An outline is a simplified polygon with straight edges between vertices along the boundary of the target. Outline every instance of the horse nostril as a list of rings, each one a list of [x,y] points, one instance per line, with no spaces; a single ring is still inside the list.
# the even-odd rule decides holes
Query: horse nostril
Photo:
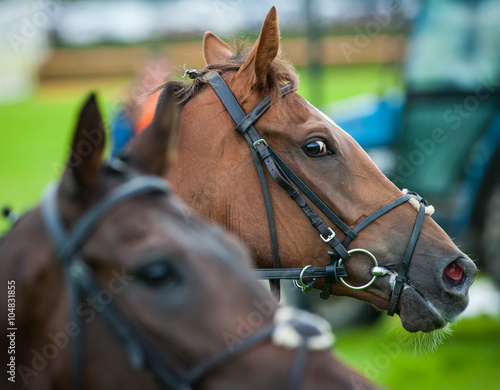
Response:
[[[458,257],[446,266],[443,272],[443,276],[442,276],[444,284],[446,290],[461,294],[466,293],[475,278],[477,270],[473,262],[468,257]]]
[[[445,269],[444,272],[447,277],[457,282],[461,280],[463,275],[463,268],[459,265],[457,261],[454,261],[448,265]]]

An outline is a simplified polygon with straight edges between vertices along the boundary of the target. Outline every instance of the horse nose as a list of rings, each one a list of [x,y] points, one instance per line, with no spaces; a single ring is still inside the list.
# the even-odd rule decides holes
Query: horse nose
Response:
[[[464,255],[461,255],[445,266],[442,275],[443,289],[453,295],[465,295],[472,284],[477,274],[477,269],[474,263],[469,258]]]

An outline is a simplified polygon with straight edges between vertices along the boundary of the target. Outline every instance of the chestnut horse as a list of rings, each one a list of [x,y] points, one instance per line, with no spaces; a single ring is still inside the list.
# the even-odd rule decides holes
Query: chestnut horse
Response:
[[[83,108],[75,133],[70,157],[61,182],[47,191],[42,204],[20,218],[0,244],[1,310],[8,335],[0,340],[2,366],[13,388],[48,389],[113,389],[264,389],[337,389],[374,388],[336,360],[329,350],[333,336],[320,318],[278,307],[248,269],[249,257],[242,245],[217,227],[197,217],[169,192],[167,184],[160,176],[170,164],[177,108],[173,97],[165,96],[152,124],[136,141],[130,163],[102,161],[105,134],[93,94]]]
[[[358,144],[332,121],[297,93],[298,78],[291,67],[279,56],[280,40],[276,11],[273,6],[264,21],[259,38],[248,53],[232,49],[212,33],[205,33],[203,45],[206,68],[199,72],[187,71],[193,82],[169,81],[161,87],[165,91],[175,91],[181,107],[177,162],[166,176],[177,194],[200,214],[222,224],[249,244],[259,268],[274,268],[278,259],[282,268],[304,269],[303,276],[311,275],[305,266],[329,267],[330,276],[327,284],[324,278],[315,278],[314,288],[324,289],[324,295],[347,295],[370,303],[380,309],[399,314],[403,327],[410,332],[427,332],[444,327],[456,319],[468,304],[468,290],[476,275],[476,266],[431,218],[431,208],[416,194],[404,193],[385,177]],[[264,172],[258,173],[260,162],[255,163],[255,155],[263,161]],[[365,289],[350,289],[347,284],[354,286],[367,285]],[[297,179],[305,184],[300,188]]]

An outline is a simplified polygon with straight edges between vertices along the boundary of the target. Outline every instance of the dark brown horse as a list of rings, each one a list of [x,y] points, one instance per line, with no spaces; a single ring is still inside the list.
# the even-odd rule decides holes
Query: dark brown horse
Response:
[[[331,335],[318,318],[307,318],[277,306],[250,272],[248,254],[241,244],[217,227],[197,217],[167,190],[163,178],[151,176],[163,174],[170,164],[176,109],[172,96],[163,101],[152,124],[136,141],[130,163],[102,161],[105,136],[102,121],[93,95],[87,102],[80,115],[67,168],[60,183],[47,192],[41,205],[23,215],[0,244],[1,304],[2,322],[8,333],[0,341],[0,362],[9,379],[2,379],[2,388],[59,389],[79,388],[92,389],[189,389],[262,389],[266,388],[347,389],[374,388],[336,360],[328,349]]]
[[[281,268],[325,267],[330,260],[326,253],[334,240],[344,241],[345,230],[351,230],[377,210],[389,204],[393,205],[390,211],[373,219],[346,247],[366,249],[378,259],[380,267],[375,268],[367,252],[352,253],[352,257],[342,256],[348,275],[345,281],[355,286],[367,283],[375,273],[380,277],[366,289],[353,291],[340,282],[327,288],[327,293],[351,296],[370,303],[381,309],[387,309],[392,296],[396,297],[391,311],[398,313],[405,328],[410,332],[438,330],[457,318],[468,304],[468,290],[476,275],[475,265],[430,217],[415,211],[421,207],[429,214],[430,208],[415,194],[395,208],[394,201],[405,195],[385,177],[356,142],[333,122],[294,91],[299,80],[289,65],[279,57],[280,40],[276,11],[272,8],[265,20],[259,37],[249,52],[235,51],[212,33],[205,34],[203,49],[207,67],[199,72],[189,72],[194,83],[168,82],[162,88],[175,91],[181,103],[178,161],[167,176],[176,193],[199,213],[227,227],[250,245],[259,268],[273,268],[273,253],[265,201],[248,141],[235,130],[236,123],[212,87],[216,79],[207,76],[218,72],[245,114],[250,113],[266,96],[271,95],[271,105],[254,124],[262,139],[252,144],[263,160],[272,167],[265,174],[274,215]],[[306,216],[285,190],[275,183],[277,154],[283,161],[346,226],[342,229],[315,206],[311,208],[337,235],[319,235]],[[317,278],[315,288],[324,288],[323,279]]]

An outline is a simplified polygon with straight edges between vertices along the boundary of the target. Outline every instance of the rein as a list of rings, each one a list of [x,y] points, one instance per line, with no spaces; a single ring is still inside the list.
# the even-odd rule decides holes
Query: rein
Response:
[[[279,297],[279,285],[276,281],[282,279],[294,279],[294,285],[306,293],[312,289],[316,278],[325,278],[324,286],[320,296],[324,299],[329,299],[332,284],[340,282],[352,289],[363,289],[371,285],[377,277],[391,272],[381,266],[380,268],[374,255],[366,249],[358,248],[348,250],[349,245],[357,237],[359,232],[378,218],[400,205],[415,198],[419,205],[417,217],[393,285],[389,305],[387,311],[388,315],[393,316],[406,279],[406,273],[420,233],[425,213],[427,202],[415,193],[409,192],[377,210],[364,219],[352,229],[326,205],[292,170],[268,144],[255,128],[254,123],[268,110],[272,103],[270,95],[266,96],[248,115],[243,110],[219,73],[215,72],[207,80],[235,123],[237,132],[244,136],[251,150],[263,192],[270,231],[274,269],[259,269],[255,270],[259,278],[270,279],[272,291]],[[310,265],[303,268],[280,269],[279,253],[276,230],[269,192],[262,166],[263,162],[274,181],[287,192],[309,219],[313,227],[317,229],[320,237],[333,250],[327,252],[330,258],[329,264],[324,267],[314,267]],[[347,271],[344,264],[354,252],[365,253],[374,263],[371,281],[361,286],[353,286],[344,281]],[[326,217],[344,233],[345,237],[343,241],[338,238],[332,228],[327,226],[323,220],[309,205],[302,194],[306,196]],[[297,90],[288,83],[280,87],[280,96],[283,97]],[[305,284],[303,278],[314,278],[309,283]]]
[[[251,335],[230,349],[221,350],[218,354],[209,357],[190,368],[185,368],[170,354],[163,350],[141,333],[112,300],[104,306],[97,306],[98,296],[104,289],[97,280],[92,270],[83,260],[80,255],[81,247],[93,232],[108,211],[123,201],[143,195],[156,193],[169,195],[170,191],[164,179],[151,176],[133,176],[130,180],[113,190],[109,196],[94,206],[68,231],[64,228],[57,204],[57,186],[49,186],[45,192],[41,207],[42,217],[64,271],[70,292],[71,312],[71,320],[81,331],[82,323],[78,307],[83,295],[89,297],[94,309],[101,314],[106,323],[126,350],[133,369],[149,369],[162,387],[171,390],[192,390],[193,386],[214,370],[269,339],[273,340],[276,334],[282,327],[293,328],[303,341],[296,347],[298,350],[294,365],[296,370],[290,383],[290,389],[297,389],[305,369],[304,363],[306,355],[308,341],[316,337],[322,337],[323,333],[313,320],[297,318],[292,316],[282,323],[276,321]],[[82,331],[72,339],[71,357],[73,370],[72,389],[83,389]],[[324,347],[330,348],[330,343]]]

